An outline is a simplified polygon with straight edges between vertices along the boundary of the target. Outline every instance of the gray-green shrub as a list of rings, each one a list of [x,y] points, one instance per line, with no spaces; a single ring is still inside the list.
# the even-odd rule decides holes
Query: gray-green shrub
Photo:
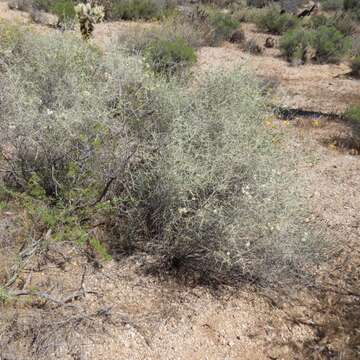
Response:
[[[350,48],[351,46],[351,40],[346,36],[340,32],[334,27],[330,26],[321,26],[314,32],[313,46],[316,52],[316,57],[318,62],[323,63],[338,63],[343,57]]]
[[[183,39],[178,37],[171,41],[164,39],[156,39],[149,43],[144,52],[145,63],[156,73],[161,73],[167,75],[172,75],[194,64],[197,58],[194,51]]]
[[[225,40],[230,40],[233,31],[237,29],[241,24],[230,15],[223,13],[215,9],[208,9],[207,11],[209,15],[209,21],[214,30],[213,36],[214,36],[213,43],[217,44]]]
[[[321,8],[325,11],[338,11],[343,9],[344,5],[344,0],[321,0]]]
[[[74,19],[76,15],[75,12],[74,7],[77,3],[73,0],[33,0],[33,9],[40,10],[52,13],[58,16],[61,21],[68,21]]]
[[[311,24],[314,29],[317,29],[322,26],[327,26],[331,27],[332,26],[345,35],[352,35],[356,30],[357,26],[350,15],[346,13],[341,13],[341,14],[328,17],[328,16],[321,15],[315,16],[311,18]]]
[[[302,28],[297,29],[286,32],[281,38],[280,43],[280,49],[283,55],[289,60],[300,60],[304,62],[305,60],[307,50],[312,46],[313,38],[314,34],[310,31]]]
[[[268,32],[274,34],[281,34],[295,27],[299,23],[299,19],[295,16],[290,14],[285,13],[280,15],[280,10],[275,6],[271,6],[273,7],[269,7],[267,11],[258,16],[256,20],[256,24],[260,30]]]
[[[114,19],[135,20],[142,19],[149,20],[157,18],[161,15],[162,8],[159,4],[152,0],[121,0],[119,1],[113,2],[111,9],[111,18]]]
[[[319,260],[321,242],[315,242],[303,219],[305,206],[297,204],[297,184],[289,156],[279,145],[280,134],[265,127],[265,119],[269,116],[262,90],[254,78],[241,69],[226,73],[218,72],[199,75],[191,88],[171,77],[167,82],[144,71],[140,60],[114,50],[103,53],[71,34],[51,33],[34,35],[27,31],[21,31],[26,41],[16,43],[1,71],[0,116],[1,151],[6,163],[7,183],[47,204],[54,214],[60,214],[72,225],[75,214],[80,219],[76,226],[96,220],[98,225],[104,224],[110,250],[118,255],[128,249],[145,251],[153,255],[152,263],[161,268],[182,270],[191,274],[199,274],[203,281],[225,282],[233,285],[243,280],[266,284],[281,280],[295,280],[303,277],[308,266]],[[52,216],[44,222],[45,230],[52,229],[54,222]],[[60,238],[73,239],[65,231]],[[57,232],[62,224],[55,220]],[[85,230],[77,228],[82,237]]]

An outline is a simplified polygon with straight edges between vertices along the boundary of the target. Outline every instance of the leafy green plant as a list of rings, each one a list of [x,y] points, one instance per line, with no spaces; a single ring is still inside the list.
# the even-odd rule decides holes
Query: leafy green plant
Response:
[[[182,38],[177,38],[173,41],[159,39],[152,41],[145,50],[144,55],[146,64],[156,73],[161,73],[171,75],[178,72],[183,69],[188,67],[196,62],[197,57],[193,49],[189,46],[186,43]]]
[[[330,26],[320,26],[315,32],[312,44],[316,52],[316,58],[318,62],[323,63],[338,63],[349,49],[351,46],[351,42],[349,38],[345,36],[334,27]]]
[[[280,49],[283,55],[289,60],[298,60],[305,61],[306,53],[312,43],[313,39],[313,33],[303,28],[292,30],[285,33],[282,37],[280,41]]]
[[[281,34],[297,26],[300,20],[295,16],[287,13],[281,14],[278,8],[274,6],[268,8],[268,10],[262,14],[256,19],[256,23],[259,29],[273,34]]]

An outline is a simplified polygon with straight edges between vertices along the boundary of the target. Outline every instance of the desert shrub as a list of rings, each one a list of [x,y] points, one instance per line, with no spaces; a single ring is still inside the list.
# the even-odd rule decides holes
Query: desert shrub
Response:
[[[350,54],[351,52],[351,56],[355,57],[360,56],[360,38],[358,37],[354,37],[353,39],[352,37],[352,42],[351,49]]]
[[[223,13],[214,9],[208,9],[209,16],[209,20],[211,25],[214,29],[214,42],[215,44],[225,40],[230,40],[233,31],[237,29],[241,25],[237,20],[233,19],[231,15]]]
[[[344,114],[344,118],[357,124],[360,125],[360,106],[352,106],[348,108]],[[360,138],[360,133],[359,135],[359,140]]]
[[[61,21],[65,21],[70,20],[75,18],[75,12],[74,7],[77,3],[73,0],[33,0],[33,6],[36,10],[40,10],[52,13],[58,16]]]
[[[271,131],[264,125],[268,114],[262,89],[253,78],[242,69],[224,73],[220,72],[199,75],[195,86],[188,87],[174,78],[167,81],[144,71],[138,58],[129,57],[113,49],[103,53],[72,34],[51,33],[34,35],[27,31],[22,31],[26,41],[18,43],[22,56],[13,53],[1,73],[0,112],[0,144],[6,170],[6,184],[15,190],[21,190],[27,200],[35,219],[42,223],[41,234],[51,228],[51,238],[84,241],[94,220],[104,228],[111,251],[120,254],[127,249],[145,251],[154,257],[151,263],[159,269],[181,269],[191,274],[199,274],[203,280],[236,284],[243,280],[268,284],[276,281],[303,278],[307,268],[320,259],[319,250],[320,242],[315,240],[304,224],[304,205],[297,203],[297,177],[293,176],[292,162],[279,146],[280,133]],[[185,57],[193,59],[193,53],[185,50]],[[183,41],[179,41],[180,53],[185,49]],[[171,56],[174,48],[164,43]],[[97,242],[93,246],[102,250]]]
[[[350,14],[344,13],[337,16],[334,16],[333,22],[332,23],[335,28],[342,33],[346,35],[351,35],[356,32],[357,26]]]
[[[268,9],[267,11],[257,18],[257,22],[256,23],[260,30],[268,32],[274,34],[281,34],[292,28],[293,28],[297,25],[299,21],[297,17],[287,13],[281,14],[277,7],[273,6]]]
[[[258,18],[267,10],[263,8],[241,7],[233,10],[233,18],[239,21],[240,22],[245,22],[256,23]]]
[[[360,8],[360,4],[358,0],[344,0],[344,9],[347,10],[351,10],[358,9]]]
[[[12,175],[12,179],[19,188],[26,189],[31,180],[36,178],[46,195],[58,198],[66,198],[66,194],[74,184],[75,177],[68,174],[71,167],[85,166],[86,159],[83,164],[80,159],[84,157],[84,153],[80,149],[92,152],[86,144],[86,136],[96,136],[92,125],[85,120],[90,116],[80,110],[82,106],[91,106],[91,97],[86,94],[96,91],[89,80],[98,65],[99,51],[84,45],[73,37],[64,37],[58,33],[50,39],[45,36],[30,37],[26,36],[24,41],[18,45],[22,48],[12,55],[16,57],[9,64],[2,83],[9,94],[2,102],[1,127],[9,127],[2,139],[4,143],[10,143],[15,150],[11,160],[14,165]],[[16,93],[22,106],[16,108],[11,102],[12,98]],[[83,139],[79,135],[80,129],[76,129],[82,121]],[[94,122],[96,117],[97,111],[93,108]],[[22,123],[17,120],[23,118]]]
[[[313,41],[313,46],[316,52],[316,57],[318,62],[325,63],[336,63],[340,61],[344,55],[351,47],[351,42],[349,38],[345,36],[341,33],[334,27],[328,26],[321,26],[315,31]]]
[[[245,42],[245,44],[244,49],[250,53],[254,55],[258,55],[262,53],[263,51],[262,47],[255,41],[257,40],[251,39]]]
[[[292,30],[285,33],[282,37],[280,41],[280,49],[283,55],[289,60],[298,60],[305,61],[306,53],[312,43],[313,39],[313,33],[303,28]]]
[[[249,76],[238,70],[232,73],[211,74],[199,80],[198,87],[189,93],[177,93],[183,102],[171,127],[160,161],[153,165],[151,172],[146,175],[141,171],[137,176],[133,175],[135,193],[131,195],[136,200],[141,189],[141,202],[135,200],[139,206],[125,224],[126,229],[146,229],[144,244],[134,242],[134,232],[128,240],[135,247],[144,247],[151,253],[159,257],[163,266],[202,274],[202,281],[210,281],[216,278],[234,281],[274,279],[277,265],[288,263],[296,266],[291,271],[297,272],[299,258],[297,254],[303,253],[304,246],[296,239],[296,231],[281,221],[275,227],[273,222],[280,214],[282,201],[278,196],[276,201],[271,200],[274,189],[270,190],[266,184],[278,184],[280,189],[284,184],[278,183],[281,176],[274,167],[265,165],[274,153],[272,138],[263,125],[265,107],[260,90]],[[128,230],[123,230],[118,233],[129,234]],[[287,214],[292,211],[287,207]],[[304,239],[304,244],[310,244]]]
[[[0,53],[1,59],[5,62],[7,62],[7,58],[11,62],[12,56],[17,50],[23,42],[24,36],[23,32],[16,25],[0,19]]]
[[[57,0],[50,8],[50,12],[51,12],[58,16],[61,22],[62,21],[67,20],[75,18],[75,13],[74,6],[75,4],[73,0]]]
[[[325,11],[338,11],[343,9],[344,4],[344,0],[321,0],[321,8]]]
[[[356,56],[351,60],[351,64],[352,74],[356,76],[356,77],[360,77],[360,56]]]
[[[280,1],[281,9],[282,9],[289,13],[296,13],[296,12],[300,6],[301,7],[306,2],[303,0],[282,0]]]
[[[314,16],[311,20],[311,24],[314,29],[318,29],[319,27],[324,26],[335,27],[339,31],[345,35],[352,35],[356,30],[356,25],[351,16],[346,13],[342,13],[342,14],[329,17],[322,15]]]
[[[177,73],[181,70],[188,67],[196,62],[196,55],[193,49],[181,38],[177,38],[172,41],[160,39],[152,41],[147,47],[144,52],[145,62],[154,72],[169,75]]]
[[[270,4],[271,2],[271,0],[247,0],[247,6],[250,7],[262,8]]]
[[[212,45],[214,42],[215,32],[213,27],[209,20],[209,16],[206,11],[204,11],[200,8],[196,8],[188,14],[177,14],[177,16],[173,16],[164,20],[161,25],[162,33],[174,37],[182,37],[191,47],[198,48],[202,46]]]
[[[169,41],[170,42],[174,41],[178,38],[182,38],[190,46],[195,49],[201,47],[201,46],[212,45],[214,40],[212,27],[206,22],[199,22],[183,15],[166,19],[159,24],[154,24],[145,27],[142,25],[132,25],[122,29],[116,34],[116,40],[117,46],[133,54],[140,54],[153,42],[160,39]]]
[[[240,28],[236,30],[232,33],[232,34],[229,41],[233,43],[240,44],[244,43],[244,42],[246,39],[245,32]]]
[[[166,37],[169,33],[168,32],[164,33],[162,28],[157,25],[146,27],[139,25],[135,25],[119,31],[116,35],[116,45],[120,48],[133,55],[138,55],[142,53],[149,45],[153,41],[157,39]]]
[[[30,11],[32,7],[32,0],[12,0],[8,2],[8,5],[10,9],[14,9],[22,11]]]
[[[114,1],[111,8],[111,18],[114,19],[135,20],[142,19],[149,20],[159,18],[161,14],[165,7],[165,4],[160,3],[153,0],[122,0],[118,1]]]

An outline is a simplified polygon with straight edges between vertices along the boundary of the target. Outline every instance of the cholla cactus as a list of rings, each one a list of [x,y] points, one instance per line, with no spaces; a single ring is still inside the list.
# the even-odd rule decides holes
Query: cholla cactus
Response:
[[[89,39],[94,29],[94,24],[98,23],[102,21],[104,17],[104,8],[101,6],[93,5],[90,3],[81,3],[75,6],[75,11],[79,21],[80,25],[80,30],[82,35],[85,40]]]

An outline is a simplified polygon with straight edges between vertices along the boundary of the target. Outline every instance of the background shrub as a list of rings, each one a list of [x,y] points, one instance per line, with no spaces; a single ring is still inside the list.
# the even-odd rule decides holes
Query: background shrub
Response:
[[[285,33],[282,37],[280,41],[280,49],[283,55],[289,60],[300,60],[304,62],[306,57],[306,53],[308,49],[312,46],[313,38],[313,33],[303,28],[292,30]]]
[[[302,0],[281,0],[280,3],[281,9],[282,9],[289,13],[295,13],[298,11],[299,7],[303,6],[306,1]]]
[[[181,38],[177,38],[172,41],[160,39],[152,41],[145,50],[144,54],[146,63],[154,72],[168,75],[172,75],[188,67],[196,62],[196,55],[193,49]]]
[[[270,4],[271,2],[271,0],[247,0],[247,6],[250,7],[262,8]]]
[[[150,20],[159,17],[161,13],[162,8],[155,1],[151,0],[120,0],[112,4],[111,11],[111,16],[113,19],[136,20],[141,19]]]
[[[34,9],[49,12],[54,14],[58,16],[61,21],[74,19],[76,14],[75,13],[74,7],[77,3],[73,0],[34,0],[33,5]]]
[[[256,23],[260,30],[268,32],[274,34],[281,34],[292,28],[293,28],[297,25],[299,21],[297,17],[287,13],[281,14],[277,7],[273,6],[268,9],[268,10],[258,17]]]
[[[345,119],[349,120],[360,125],[360,106],[352,106],[348,108],[344,115]],[[360,138],[360,133],[359,135],[359,140]]]
[[[267,9],[261,8],[253,8],[243,7],[240,7],[233,9],[233,17],[240,22],[246,22],[257,23],[258,19],[266,10]]]
[[[255,41],[257,40],[251,39],[247,41],[246,41],[244,46],[245,50],[252,54],[257,55],[261,54],[263,52],[263,48]]]
[[[344,9],[347,10],[351,10],[360,8],[360,4],[358,0],[344,0]]]
[[[349,38],[345,36],[341,33],[334,27],[330,26],[320,26],[314,34],[313,46],[316,52],[317,61],[324,63],[337,63],[341,60],[345,53],[349,50],[351,46],[351,42]]]
[[[8,2],[8,5],[10,9],[14,9],[22,11],[30,11],[32,7],[32,0],[12,0]]]
[[[342,14],[329,17],[322,15],[315,16],[311,18],[311,23],[313,28],[317,29],[322,26],[335,27],[339,31],[345,35],[352,35],[356,30],[357,26],[350,15],[346,13],[342,13]]]
[[[223,13],[214,9],[209,9],[208,11],[210,23],[214,30],[213,36],[214,36],[213,42],[216,44],[222,41],[226,40],[230,40],[233,31],[237,29],[241,25],[238,21],[234,19],[228,14]]]
[[[344,5],[344,0],[321,0],[321,8],[325,11],[338,11],[343,9]]]
[[[360,77],[360,56],[356,56],[351,60],[351,64],[352,74],[356,76],[356,77]]]

